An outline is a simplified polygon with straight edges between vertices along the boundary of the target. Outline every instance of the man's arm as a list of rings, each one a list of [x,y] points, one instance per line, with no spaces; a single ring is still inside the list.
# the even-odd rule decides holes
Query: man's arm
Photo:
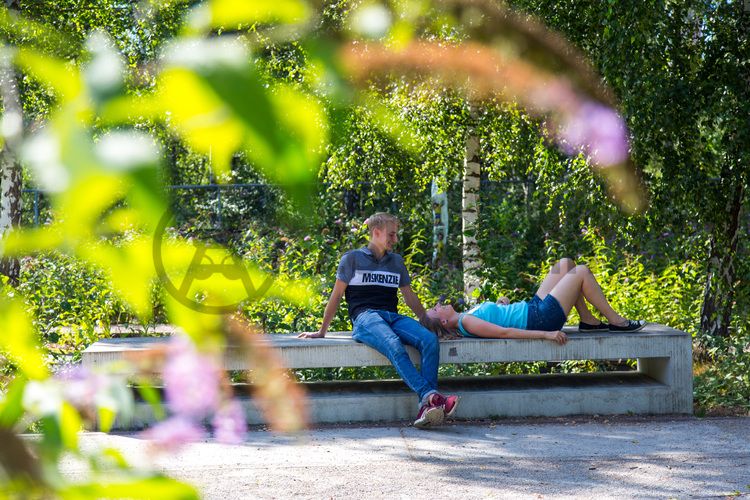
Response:
[[[324,338],[332,320],[335,315],[344,293],[347,286],[347,283],[341,280],[337,279],[330,297],[324,311],[323,321],[319,330],[315,333],[300,333],[297,338]]]
[[[405,302],[410,309],[414,312],[418,319],[421,319],[425,314],[425,310],[415,292],[408,285],[400,288],[404,298]]]

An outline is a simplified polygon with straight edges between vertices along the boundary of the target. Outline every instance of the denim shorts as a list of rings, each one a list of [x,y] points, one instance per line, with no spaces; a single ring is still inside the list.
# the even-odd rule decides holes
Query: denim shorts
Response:
[[[528,304],[528,309],[527,330],[555,331],[561,329],[566,322],[567,318],[558,300],[553,295],[549,294],[542,300],[535,294]]]

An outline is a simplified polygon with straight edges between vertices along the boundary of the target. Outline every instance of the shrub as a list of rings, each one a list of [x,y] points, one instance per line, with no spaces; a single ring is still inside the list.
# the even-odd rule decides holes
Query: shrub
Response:
[[[726,407],[743,408],[750,413],[750,332],[743,330],[728,338],[714,337],[699,337],[698,343],[711,361],[707,364],[699,367],[699,372],[695,378],[695,403],[703,409]]]
[[[18,290],[24,297],[45,344],[67,351],[81,349],[97,339],[97,328],[108,332],[111,324],[126,321],[130,318],[130,314],[117,297],[103,274],[82,262],[71,257],[56,252],[22,259],[21,278]]]

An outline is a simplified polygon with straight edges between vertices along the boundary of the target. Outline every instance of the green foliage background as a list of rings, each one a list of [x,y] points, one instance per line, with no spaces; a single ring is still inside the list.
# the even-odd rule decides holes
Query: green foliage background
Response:
[[[476,124],[470,124],[468,107],[460,96],[400,81],[372,92],[411,134],[400,134],[397,125],[384,125],[377,108],[364,103],[347,113],[332,114],[332,142],[322,158],[317,191],[300,205],[278,188],[257,186],[223,192],[221,226],[216,220],[217,206],[213,191],[172,191],[180,234],[214,238],[268,270],[290,279],[310,278],[320,286],[311,304],[303,306],[272,300],[243,305],[242,313],[271,333],[317,330],[341,253],[367,242],[362,220],[377,209],[396,212],[404,223],[400,249],[413,276],[415,290],[426,305],[443,296],[460,299],[460,183],[464,143],[469,125],[476,126],[481,138],[484,182],[478,237],[484,262],[481,295],[490,301],[504,294],[514,300],[527,299],[552,262],[567,255],[591,267],[614,306],[626,315],[666,324],[692,333],[712,361],[698,379],[696,394],[699,404],[750,406],[750,392],[741,355],[750,341],[746,320],[750,305],[750,262],[745,231],[741,237],[737,260],[738,276],[731,340],[711,341],[698,337],[699,318],[715,205],[723,193],[714,180],[724,168],[716,159],[728,148],[719,121],[723,103],[711,108],[706,88],[697,84],[711,71],[720,76],[722,68],[702,66],[701,52],[685,34],[689,8],[711,9],[712,2],[607,2],[607,9],[581,8],[578,2],[516,1],[511,4],[536,15],[567,36],[590,57],[621,102],[633,134],[633,154],[648,186],[652,207],[644,216],[626,216],[617,209],[583,157],[567,158],[552,146],[543,124],[516,106],[486,103]],[[36,316],[38,329],[46,344],[68,357],[118,323],[166,321],[161,291],[150,292],[155,301],[150,316],[140,319],[118,299],[109,281],[91,266],[62,255],[46,254],[25,260],[19,292]],[[84,10],[71,0],[52,10],[32,1],[21,6],[26,15],[69,33],[79,46],[94,25],[111,35],[131,70],[153,58],[167,38],[177,33],[188,2],[169,2],[147,21],[110,2],[93,2]],[[263,79],[309,88],[309,52],[298,42],[276,42],[259,34],[254,58]],[[145,122],[140,125],[158,138],[167,156],[165,181],[170,184],[204,184],[216,180],[206,157],[159,124]],[[451,236],[442,266],[431,267],[431,213],[428,188],[433,179],[449,192]],[[245,155],[238,153],[222,175],[225,182],[270,184],[277,181]],[[31,78],[23,78],[24,108],[33,120],[48,115],[52,94]],[[330,2],[322,25],[336,25],[348,5],[344,2]],[[127,93],[137,97],[154,87],[153,79],[127,80]],[[343,307],[332,325],[333,331],[350,329]],[[453,40],[458,34],[437,32],[435,36]]]

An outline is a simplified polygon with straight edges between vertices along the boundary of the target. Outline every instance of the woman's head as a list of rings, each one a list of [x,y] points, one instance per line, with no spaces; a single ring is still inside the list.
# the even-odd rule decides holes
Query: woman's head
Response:
[[[426,328],[435,333],[439,338],[444,339],[456,338],[459,336],[456,328],[457,314],[451,305],[437,305],[427,310],[425,315],[420,319],[420,323]]]

